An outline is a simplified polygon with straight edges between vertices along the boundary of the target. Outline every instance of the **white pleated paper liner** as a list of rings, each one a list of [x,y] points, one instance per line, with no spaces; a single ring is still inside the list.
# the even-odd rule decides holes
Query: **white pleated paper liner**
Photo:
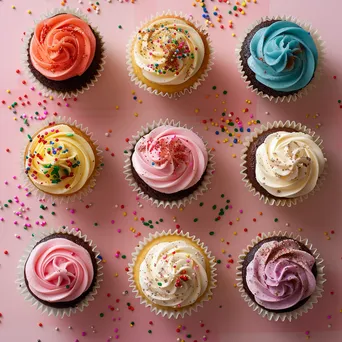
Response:
[[[54,195],[43,191],[36,187],[25,172],[25,168],[26,148],[29,143],[27,139],[24,148],[21,153],[20,159],[21,171],[21,177],[23,180],[25,186],[32,195],[36,196],[38,200],[55,202],[60,203],[65,203],[74,202],[77,200],[81,200],[90,193],[91,193],[96,185],[96,181],[102,169],[102,162],[103,158],[102,151],[97,143],[97,140],[92,139],[93,134],[89,131],[87,127],[83,127],[83,125],[78,123],[77,121],[70,118],[62,117],[55,117],[57,118],[42,122],[40,126],[36,131],[35,135],[39,132],[50,128],[49,124],[57,125],[64,124],[78,129],[86,136],[90,139],[96,151],[95,155],[96,161],[95,169],[92,175],[83,188],[75,193],[68,195]]]
[[[40,231],[35,234],[20,260],[18,266],[18,277],[16,281],[17,287],[21,294],[24,296],[25,300],[31,302],[32,306],[34,306],[43,313],[49,316],[61,317],[62,318],[65,316],[70,317],[71,314],[77,313],[77,311],[81,312],[94,300],[100,286],[100,284],[103,280],[102,266],[100,264],[101,261],[99,257],[100,253],[96,250],[97,246],[93,244],[92,240],[88,239],[87,235],[83,235],[80,230],[77,233],[75,229],[61,228],[57,228],[49,231]],[[24,276],[25,264],[32,250],[38,242],[46,237],[57,233],[63,233],[75,236],[81,239],[91,247],[97,263],[97,272],[96,281],[91,290],[85,298],[74,307],[66,308],[54,308],[46,305],[37,300],[29,291],[26,285]]]
[[[153,94],[158,95],[163,97],[174,98],[179,98],[187,93],[191,94],[195,90],[203,83],[208,76],[208,72],[212,69],[214,56],[213,57],[214,51],[212,46],[212,42],[207,32],[207,28],[202,26],[199,22],[191,19],[187,16],[182,13],[173,12],[169,10],[163,12],[160,14],[153,15],[148,19],[140,24],[140,28],[138,26],[130,38],[130,39],[126,47],[126,60],[127,68],[131,81],[140,88],[145,90]],[[206,68],[198,78],[191,86],[184,89],[180,91],[170,93],[161,91],[157,89],[154,89],[143,83],[143,81],[138,78],[134,71],[132,63],[132,51],[134,47],[135,38],[137,35],[139,30],[144,27],[149,23],[155,20],[163,17],[164,16],[173,16],[191,23],[200,32],[206,37],[206,41],[208,45],[209,51],[209,60]],[[158,84],[155,86],[158,87]]]
[[[214,155],[210,148],[208,148],[208,143],[204,141],[208,154],[208,162],[203,180],[201,182],[195,191],[189,195],[177,201],[167,201],[155,199],[144,193],[135,180],[132,173],[132,166],[131,159],[136,143],[144,136],[156,128],[160,126],[168,125],[176,127],[181,127],[192,130],[191,128],[187,128],[187,126],[173,120],[165,119],[167,120],[154,121],[145,127],[134,136],[132,138],[129,142],[130,146],[126,154],[127,158],[125,161],[124,168],[125,179],[128,181],[130,186],[133,187],[133,191],[137,193],[140,197],[151,202],[154,206],[168,208],[178,207],[177,208],[186,206],[209,190],[209,186],[214,172]]]
[[[302,239],[299,235],[295,237],[293,233],[283,232],[270,232],[266,234],[264,232],[260,237],[258,236],[250,242],[252,243],[246,247],[238,257],[237,276],[237,285],[243,299],[252,310],[257,312],[261,316],[269,320],[278,321],[284,321],[286,320],[291,321],[300,317],[305,313],[312,309],[314,304],[317,303],[319,298],[321,298],[324,291],[323,285],[326,280],[324,272],[324,261],[320,256],[319,252],[309,243],[308,239]],[[249,252],[256,244],[265,239],[271,237],[275,237],[277,236],[286,237],[294,239],[305,245],[310,251],[315,259],[317,270],[316,285],[316,289],[306,302],[300,307],[292,311],[281,313],[272,312],[260,306],[249,297],[243,286],[242,271],[243,262]]]
[[[294,17],[290,16],[281,16],[277,16],[269,17],[263,17],[258,20],[248,27],[242,39],[240,39],[237,47],[235,51],[237,60],[238,68],[242,78],[246,84],[247,88],[258,95],[271,101],[278,102],[294,102],[306,95],[314,88],[316,88],[323,71],[325,52],[325,45],[323,41],[317,31],[309,24],[300,22],[299,20]],[[292,22],[300,26],[305,30],[310,33],[314,41],[318,51],[318,59],[314,76],[307,86],[301,89],[296,93],[291,95],[285,96],[281,96],[275,97],[267,94],[257,88],[249,81],[247,76],[244,71],[242,61],[240,57],[240,53],[245,39],[248,34],[257,26],[261,23],[270,20],[279,20]]]
[[[263,194],[256,190],[251,182],[248,177],[247,170],[248,166],[247,157],[247,152],[251,143],[260,135],[269,130],[275,128],[291,128],[299,132],[305,133],[313,137],[313,141],[323,150],[323,140],[318,136],[312,130],[305,126],[299,123],[288,121],[285,122],[279,121],[271,123],[270,122],[255,129],[253,133],[246,137],[241,155],[242,163],[240,164],[241,168],[240,174],[243,176],[242,180],[249,191],[252,195],[257,197],[266,204],[277,206],[286,206],[290,207],[297,204],[302,202],[310,196],[313,195],[321,189],[322,185],[326,178],[327,172],[327,162],[325,163],[325,167],[322,174],[319,177],[315,188],[308,194],[301,196],[293,198],[280,198],[276,199],[270,196]]]
[[[22,53],[22,63],[25,71],[29,78],[37,87],[42,92],[44,96],[53,96],[63,98],[69,98],[76,97],[81,94],[93,87],[98,80],[102,73],[104,69],[105,59],[106,59],[104,46],[103,37],[99,32],[97,27],[92,27],[87,16],[83,14],[79,8],[74,9],[67,7],[63,8],[56,8],[42,15],[41,15],[39,19],[34,21],[35,26],[41,21],[52,17],[61,14],[71,14],[81,19],[87,23],[94,31],[96,36],[100,39],[101,43],[102,57],[97,69],[96,73],[91,80],[80,89],[76,89],[71,91],[64,92],[52,89],[46,86],[39,81],[34,75],[31,71],[29,67],[28,56],[28,49],[30,40],[33,33],[34,33],[35,27],[32,28],[26,32]]]
[[[151,232],[147,238],[146,236],[142,242],[141,240],[132,255],[132,262],[129,266],[129,270],[128,272],[130,287],[136,298],[140,299],[140,304],[144,305],[157,315],[169,318],[182,318],[186,315],[190,316],[192,312],[197,312],[199,308],[203,307],[204,302],[211,300],[213,289],[217,287],[216,272],[216,265],[215,258],[208,249],[208,247],[202,242],[194,236],[190,236],[189,232],[185,233],[182,231],[172,231],[171,229],[168,231],[156,232],[152,235]],[[166,236],[179,236],[183,238],[186,238],[195,243],[205,256],[209,262],[210,268],[210,283],[209,283],[205,293],[202,297],[200,301],[196,302],[192,305],[177,309],[171,308],[173,307],[163,309],[159,306],[155,306],[152,302],[147,300],[145,296],[140,293],[134,281],[134,266],[140,253],[146,245],[157,238],[163,237]]]

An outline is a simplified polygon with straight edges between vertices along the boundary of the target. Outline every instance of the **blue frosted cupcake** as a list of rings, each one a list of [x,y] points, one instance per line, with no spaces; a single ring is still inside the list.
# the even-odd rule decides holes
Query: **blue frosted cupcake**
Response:
[[[271,19],[262,19],[252,28],[248,32],[237,50],[239,61],[239,68],[243,78],[251,90],[262,96],[271,100],[282,101],[286,100],[288,101],[295,100],[307,93],[307,90],[314,84],[317,79],[319,74],[322,50],[322,43],[317,33],[311,30],[311,27],[299,24],[290,18],[284,18],[279,17]]]

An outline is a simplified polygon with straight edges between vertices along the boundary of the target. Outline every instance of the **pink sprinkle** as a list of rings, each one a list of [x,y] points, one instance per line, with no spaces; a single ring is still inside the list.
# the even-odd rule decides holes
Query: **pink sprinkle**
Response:
[[[133,215],[136,215],[138,213],[135,211],[133,211]]]
[[[77,233],[80,229],[79,228],[75,228],[75,229]]]
[[[226,268],[228,268],[229,270],[230,266],[229,264],[228,264],[226,264]]]
[[[36,221],[35,224],[38,225],[39,225],[39,221]]]
[[[120,233],[121,233],[121,229],[117,229],[117,232]]]
[[[115,220],[111,220],[111,224],[114,224],[115,222]]]
[[[243,210],[239,210],[239,211],[242,215],[243,211]]]
[[[18,223],[18,221],[14,221],[14,224],[17,225]]]
[[[8,181],[5,181],[4,184],[7,185],[8,185]]]
[[[2,221],[3,223],[4,219],[3,216],[2,218],[1,216],[0,221]]]
[[[310,335],[308,334],[311,332],[307,331],[305,333],[306,335]]]
[[[15,176],[12,177],[15,181],[17,177]]]
[[[82,336],[86,336],[87,335],[86,332],[82,332]]]
[[[36,89],[32,86],[30,89],[33,91]]]
[[[76,221],[72,220],[71,219],[70,224],[74,224],[75,222]]]
[[[70,213],[74,214],[75,213],[75,209],[71,209],[70,212]]]
[[[117,328],[115,328],[114,331],[116,333],[120,330]]]
[[[119,339],[119,335],[116,335],[115,338],[118,339]]]

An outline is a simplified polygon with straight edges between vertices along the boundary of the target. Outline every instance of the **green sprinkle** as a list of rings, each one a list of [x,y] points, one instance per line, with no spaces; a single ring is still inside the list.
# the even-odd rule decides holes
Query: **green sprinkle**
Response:
[[[42,219],[44,218],[43,215],[40,215],[39,218]]]
[[[214,231],[210,231],[212,232],[209,232],[209,235],[213,236],[215,234]]]
[[[71,137],[75,135],[72,133],[66,133],[67,138],[68,137]]]
[[[185,336],[188,338],[191,338],[192,336],[193,335],[189,334]]]
[[[260,124],[260,120],[255,121],[259,124]]]
[[[163,219],[161,218],[158,220],[161,222],[163,222]]]
[[[152,330],[148,330],[148,333],[151,334],[152,332]]]
[[[56,203],[54,202],[53,201],[52,206],[56,206]]]
[[[23,130],[23,127],[20,127],[20,132],[23,132],[24,128]]]
[[[338,100],[338,103],[341,103],[342,101],[340,100]]]
[[[55,212],[51,212],[52,215],[55,215]]]
[[[215,89],[218,87],[214,86],[212,88],[213,90],[217,90]]]
[[[215,205],[213,205],[212,208],[214,210],[216,210],[217,206]]]
[[[101,318],[104,317],[104,313],[100,313],[100,316]]]
[[[117,28],[122,29],[122,26],[120,25],[117,26],[119,27]]]
[[[70,285],[66,285],[66,289],[69,289],[70,287]]]
[[[158,286],[162,286],[162,283],[160,282],[158,282]]]
[[[202,207],[204,204],[203,202],[199,202],[201,203],[198,205]]]
[[[47,206],[46,208],[42,203],[40,206],[40,207],[42,210],[46,210]]]
[[[129,302],[126,304],[129,308],[131,305],[131,303]]]
[[[31,135],[28,134],[27,136],[30,142],[32,142],[32,138]]]
[[[228,11],[228,14],[232,14],[232,11]]]
[[[7,201],[10,203],[12,203],[12,200],[10,199]]]
[[[226,203],[230,203],[230,200],[226,200]]]
[[[274,222],[278,222],[278,218],[276,218],[275,217]]]
[[[239,8],[236,6],[234,6],[233,9],[235,11]]]
[[[152,224],[148,226],[152,229],[154,228],[154,225],[153,226]]]
[[[8,204],[4,204],[4,207],[8,208]]]
[[[198,218],[194,218],[194,222],[198,222]]]
[[[225,95],[228,93],[227,90],[224,90],[223,93]]]
[[[133,321],[129,324],[132,326],[136,325],[135,324]]]
[[[221,198],[224,198],[226,196],[223,194],[221,194]]]
[[[149,226],[149,223],[147,222],[143,222],[144,226]]]
[[[225,210],[228,210],[229,208],[229,206],[227,204],[225,207]]]
[[[98,226],[98,223],[96,222],[95,221],[94,226]]]
[[[122,255],[122,259],[126,259],[126,255]]]
[[[221,264],[221,260],[219,259],[215,262],[217,262],[217,264]]]
[[[126,150],[124,150],[124,153],[127,154],[129,152]]]

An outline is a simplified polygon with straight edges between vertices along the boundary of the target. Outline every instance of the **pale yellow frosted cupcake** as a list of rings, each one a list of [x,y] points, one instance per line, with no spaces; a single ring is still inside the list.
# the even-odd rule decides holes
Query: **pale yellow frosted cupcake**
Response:
[[[95,177],[98,173],[102,161],[101,152],[95,142],[91,139],[91,135],[79,124],[69,121],[52,122],[46,127],[39,130],[33,135],[29,136],[30,140],[25,150],[24,157],[24,163],[25,173],[30,183],[37,190],[41,198],[80,198],[91,190],[95,185]]]
[[[146,89],[155,94],[169,97],[183,95],[186,90],[190,92],[198,87],[200,83],[206,77],[211,65],[211,50],[210,41],[206,32],[202,29],[198,27],[191,21],[179,15],[171,14],[166,14],[155,18],[144,25],[133,37],[128,47],[127,56],[131,80],[141,87]]]
[[[175,232],[164,232],[151,235],[140,243],[133,255],[133,262],[130,266],[130,281],[137,298],[153,311],[164,316],[177,318],[185,315],[197,310],[198,306],[203,306],[203,302],[211,299],[212,289],[216,287],[216,279],[214,257],[207,251],[207,247],[193,236],[189,236],[189,233]]]

